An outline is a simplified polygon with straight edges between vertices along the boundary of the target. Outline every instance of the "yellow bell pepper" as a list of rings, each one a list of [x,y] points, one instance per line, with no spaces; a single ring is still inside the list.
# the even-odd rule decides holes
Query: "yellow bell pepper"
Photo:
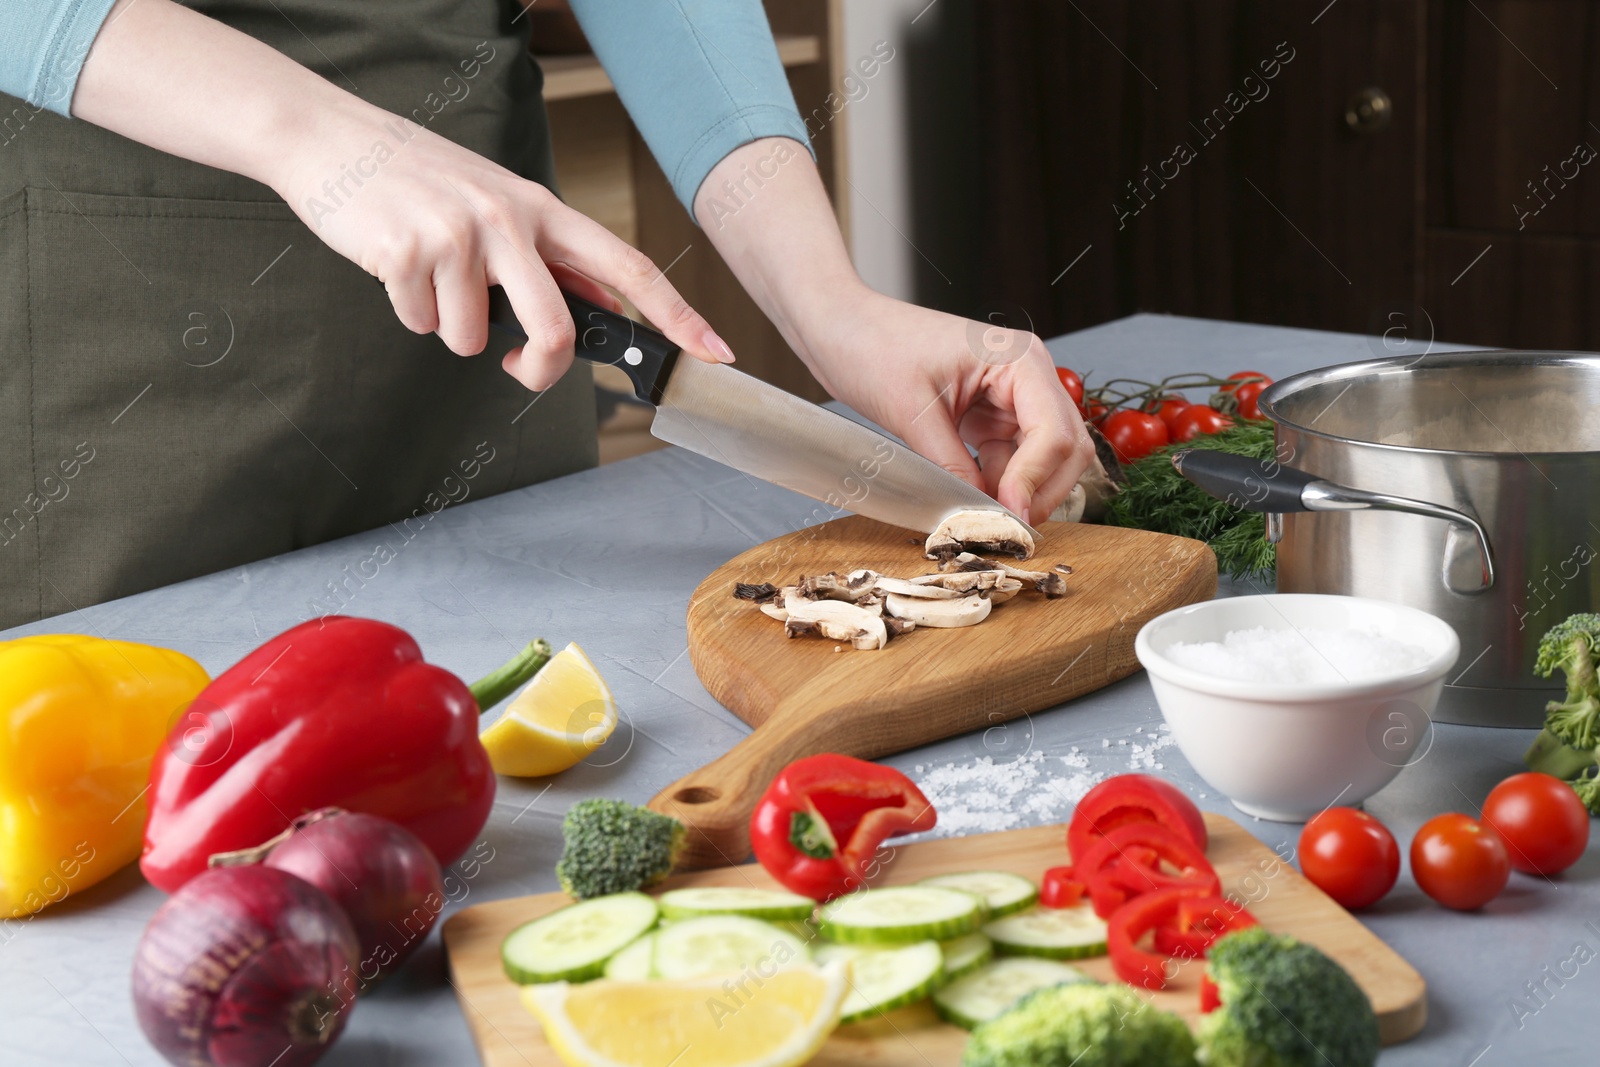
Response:
[[[0,918],[27,916],[105,878],[140,856],[146,813],[145,795],[152,758],[185,708],[210,681],[201,665],[178,652],[139,644],[77,635],[46,635],[0,642]]]

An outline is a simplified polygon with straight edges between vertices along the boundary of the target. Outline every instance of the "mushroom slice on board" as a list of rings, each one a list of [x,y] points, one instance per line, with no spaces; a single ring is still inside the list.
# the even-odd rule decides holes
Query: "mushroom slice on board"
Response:
[[[913,584],[939,587],[964,595],[973,592],[993,589],[1002,578],[1006,577],[1005,573],[997,568],[980,570],[963,570],[945,573],[937,573],[918,576],[908,580]]]
[[[1025,526],[1005,512],[996,510],[975,509],[955,512],[943,521],[925,542],[926,558],[943,560],[954,557],[964,551],[969,551],[1009,555],[1022,560],[1028,559],[1034,552],[1033,536]]]
[[[879,575],[874,584],[874,588],[877,593],[885,595],[889,594],[930,599],[954,599],[966,595],[964,591],[953,589],[937,584],[921,583],[906,579],[890,577]]]
[[[990,570],[999,570],[1006,576],[1031,585],[1048,598],[1058,598],[1066,593],[1065,576],[1073,572],[1070,566],[1059,564],[1050,571],[1035,571],[1016,567],[1000,561],[992,561],[970,553],[962,553],[941,564],[942,569],[960,572],[965,571],[981,573]]]
[[[834,572],[802,578],[799,583],[800,594],[810,599],[830,599],[849,602],[856,602],[873,594],[875,582],[881,577],[875,572],[864,568],[845,574]]]
[[[890,637],[879,604],[871,608],[835,600],[808,600],[797,594],[791,594],[785,600],[784,609],[786,613],[785,628],[787,636],[794,638],[811,632],[838,641],[848,641],[859,650],[882,649]]]
[[[1016,578],[1008,577],[999,578],[992,588],[978,593],[996,605],[1006,602],[1016,596],[1022,589],[1024,583]]]
[[[993,602],[983,595],[975,594],[953,600],[907,597],[891,593],[886,597],[885,609],[890,616],[914,622],[919,627],[951,628],[974,625],[984,620],[992,609]]]

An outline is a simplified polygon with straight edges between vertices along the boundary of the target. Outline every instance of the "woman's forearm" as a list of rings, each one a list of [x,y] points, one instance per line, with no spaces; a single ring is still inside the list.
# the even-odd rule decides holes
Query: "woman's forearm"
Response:
[[[79,78],[72,105],[72,115],[174,155],[256,179],[282,192],[299,157],[296,149],[334,128],[354,135],[365,125],[378,130],[385,113],[326,81],[255,38],[168,0],[119,0],[97,37]]]
[[[695,197],[695,212],[703,230],[744,287],[814,372],[818,372],[811,327],[828,317],[827,306],[866,289],[851,262],[819,174],[806,148],[789,138],[766,138],[746,144],[727,155],[707,176]]]

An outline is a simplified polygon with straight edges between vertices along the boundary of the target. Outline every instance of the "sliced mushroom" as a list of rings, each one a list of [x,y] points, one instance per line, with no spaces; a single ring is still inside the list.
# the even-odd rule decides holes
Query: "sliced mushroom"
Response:
[[[809,600],[795,593],[786,597],[784,607],[786,613],[785,632],[791,638],[814,632],[837,641],[848,641],[857,649],[870,650],[883,648],[890,637],[879,604],[871,608],[835,600]]]
[[[972,592],[993,589],[1000,579],[1006,576],[1004,572],[995,567],[981,570],[961,570],[950,572],[921,575],[908,580],[913,584],[938,587],[953,591],[960,595],[965,595]]]
[[[761,603],[772,601],[780,596],[779,588],[770,583],[735,583],[734,594],[735,598]]]
[[[889,594],[884,607],[888,614],[896,618],[911,621],[918,626],[948,628],[974,625],[984,620],[992,610],[993,602],[985,596],[974,594],[954,600],[938,600]]]
[[[896,637],[915,629],[916,625],[913,621],[901,619],[886,615],[883,620],[889,637]]]
[[[802,578],[799,584],[801,595],[811,599],[829,599],[854,602],[872,594],[874,584],[880,576],[872,570],[862,569],[844,574],[836,572]]]
[[[1017,579],[1009,577],[1002,577],[996,581],[994,587],[979,594],[990,600],[991,604],[1001,604],[1011,599],[1019,593],[1023,587],[1023,582]]]
[[[965,595],[964,591],[948,588],[938,584],[920,583],[913,580],[889,577],[879,575],[873,587],[877,593],[886,595],[891,594],[929,599],[954,599]]]
[[[967,551],[1010,555],[1018,559],[1028,559],[1034,552],[1033,536],[1025,526],[1005,512],[997,510],[975,509],[956,512],[945,519],[925,542],[926,558],[943,560]]]
[[[1064,576],[1071,573],[1071,567],[1060,563],[1051,571],[1035,571],[1016,567],[1000,561],[991,561],[970,553],[962,553],[941,564],[944,569],[956,568],[958,572],[981,573],[992,569],[1002,572],[1006,577],[1030,584],[1048,598],[1056,598],[1064,595],[1066,591]]]

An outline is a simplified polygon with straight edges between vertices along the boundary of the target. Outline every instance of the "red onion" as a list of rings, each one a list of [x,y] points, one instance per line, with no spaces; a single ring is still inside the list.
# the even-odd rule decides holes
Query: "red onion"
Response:
[[[440,866],[429,849],[415,834],[388,819],[327,807],[296,819],[288,831],[259,848],[212,857],[213,865],[257,862],[289,872],[320,888],[344,909],[356,932],[360,946],[356,992],[365,992],[390,973],[426,939],[443,908],[445,898]]]
[[[283,871],[257,866],[209,870],[189,881],[155,913],[138,946],[132,977],[135,1012],[146,1037],[171,1063],[189,1067],[304,1067],[318,1059],[343,1029],[351,999],[342,994],[358,961],[358,941],[349,920],[325,892]]]

